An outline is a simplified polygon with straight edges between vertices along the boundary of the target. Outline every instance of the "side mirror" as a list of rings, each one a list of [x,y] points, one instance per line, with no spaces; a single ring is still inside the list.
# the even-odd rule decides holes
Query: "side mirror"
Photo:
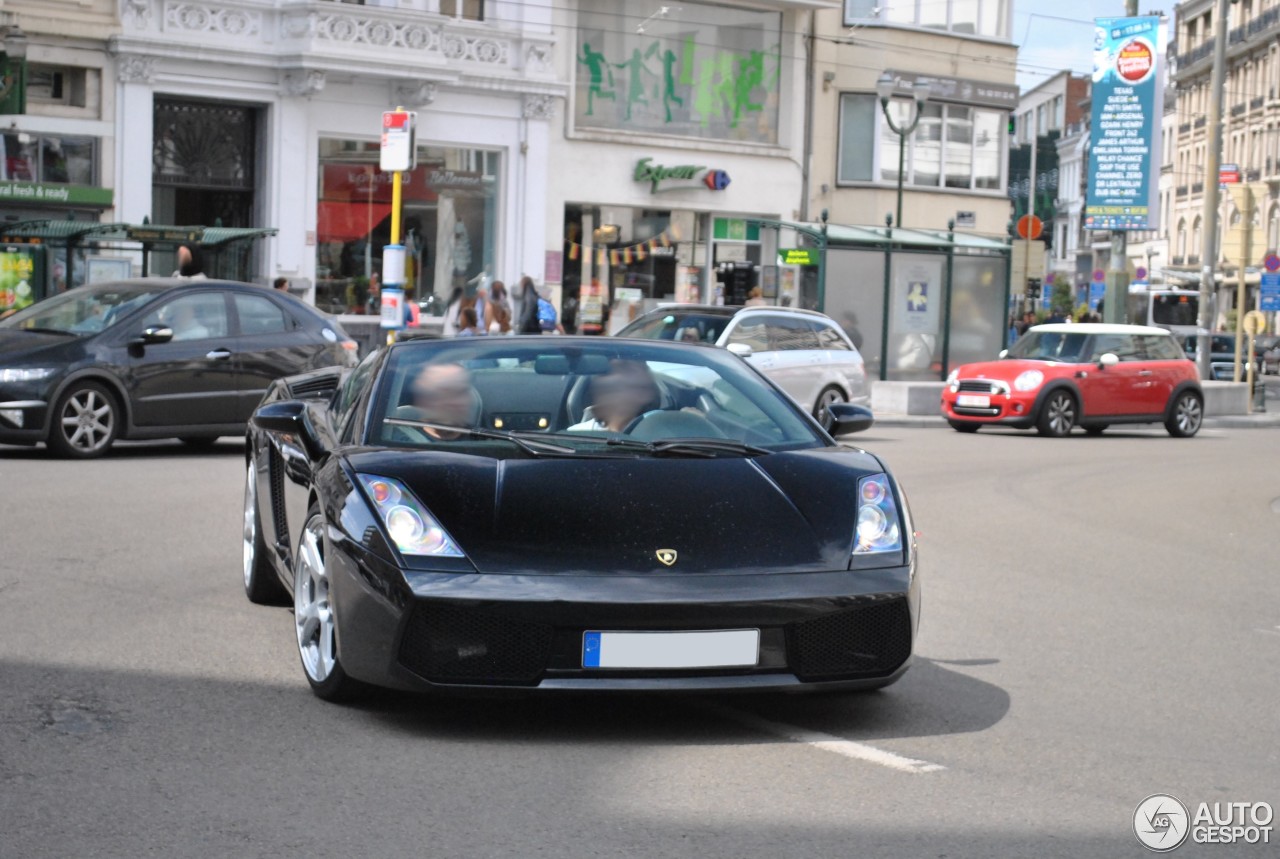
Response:
[[[753,353],[752,347],[748,344],[742,343],[730,343],[726,347],[730,352],[743,358],[750,357]]]
[[[1100,368],[1104,368],[1113,366],[1119,363],[1119,357],[1113,353],[1108,352],[1100,356],[1098,364]]]
[[[139,335],[132,340],[130,344],[137,345],[150,345],[166,343],[171,341],[174,335],[173,328],[166,326],[150,326],[142,331]]]
[[[834,437],[864,431],[871,428],[874,422],[874,417],[872,411],[866,407],[849,403],[835,403],[827,406],[823,422],[826,429]]]
[[[998,357],[1002,359],[1006,358],[1008,354],[1008,349],[1004,349],[999,352]]]
[[[270,403],[259,408],[254,412],[251,421],[254,426],[265,431],[297,435],[303,437],[311,435],[305,418],[307,407],[302,401],[290,400]]]

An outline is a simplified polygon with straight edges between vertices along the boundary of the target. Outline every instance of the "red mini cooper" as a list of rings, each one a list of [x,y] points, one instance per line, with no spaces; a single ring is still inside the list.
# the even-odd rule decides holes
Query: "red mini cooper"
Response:
[[[1063,437],[1078,425],[1093,435],[1113,424],[1162,422],[1171,436],[1188,437],[1197,434],[1203,419],[1203,396],[1194,362],[1188,359],[1170,332],[1161,328],[1134,325],[1066,323],[1033,326],[995,361],[962,365],[951,372],[941,395],[941,413],[958,432],[974,432],[984,425],[997,424],[1019,428],[1035,427],[1041,435]]]

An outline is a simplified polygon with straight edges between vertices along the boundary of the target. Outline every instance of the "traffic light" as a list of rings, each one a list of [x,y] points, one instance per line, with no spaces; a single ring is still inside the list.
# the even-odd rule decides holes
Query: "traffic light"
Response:
[[[1008,122],[1007,127],[1009,137],[1016,137],[1016,118],[1011,112],[1008,117]]]

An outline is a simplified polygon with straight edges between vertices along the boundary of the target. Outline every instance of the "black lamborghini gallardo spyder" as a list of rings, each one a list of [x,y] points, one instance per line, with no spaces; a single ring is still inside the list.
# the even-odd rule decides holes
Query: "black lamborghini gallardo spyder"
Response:
[[[477,689],[680,691],[880,687],[898,680],[910,663],[919,610],[916,550],[906,497],[881,458],[833,439],[871,426],[871,412],[853,404],[832,404],[818,422],[736,354],[701,345],[621,339],[529,336],[407,340],[376,351],[355,367],[284,378],[271,387],[249,424],[243,537],[245,590],[254,603],[292,603],[300,659],[311,688],[325,700],[349,699],[370,684],[420,692]]]

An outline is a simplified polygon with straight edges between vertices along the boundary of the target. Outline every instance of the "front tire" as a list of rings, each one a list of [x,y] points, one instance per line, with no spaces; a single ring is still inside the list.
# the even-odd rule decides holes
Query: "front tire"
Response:
[[[833,385],[823,389],[818,396],[813,409],[813,416],[821,422],[823,420],[825,413],[827,407],[834,404],[847,402],[847,398],[841,389]]]
[[[259,509],[255,459],[251,456],[248,464],[244,500],[243,561],[244,588],[248,599],[254,603],[264,605],[287,605],[287,595],[269,559],[268,550],[263,533]]]
[[[332,702],[350,701],[360,696],[365,689],[364,685],[351,679],[342,667],[337,648],[336,627],[330,596],[330,585],[324,558],[324,518],[314,505],[309,511],[295,565],[294,582],[294,610],[298,647],[303,669],[312,690],[321,699]]]
[[[1093,436],[1101,435],[1108,427],[1108,424],[1096,424],[1083,427],[1086,433]]]
[[[973,422],[954,420],[948,420],[949,425],[957,432],[966,433],[976,433],[979,429],[981,424]]]
[[[118,433],[121,411],[112,395],[102,384],[86,381],[73,384],[58,400],[53,412],[47,443],[50,449],[59,456],[83,459],[99,457],[110,448]]]
[[[1067,390],[1055,390],[1048,395],[1041,407],[1036,426],[1041,435],[1053,437],[1066,437],[1076,423],[1077,409],[1074,397]]]
[[[1187,438],[1194,436],[1201,427],[1203,419],[1203,404],[1199,396],[1191,391],[1185,391],[1178,395],[1173,404],[1165,421],[1166,430],[1172,437]]]

